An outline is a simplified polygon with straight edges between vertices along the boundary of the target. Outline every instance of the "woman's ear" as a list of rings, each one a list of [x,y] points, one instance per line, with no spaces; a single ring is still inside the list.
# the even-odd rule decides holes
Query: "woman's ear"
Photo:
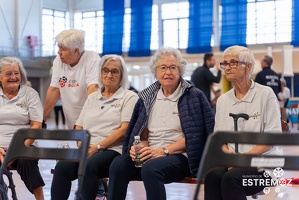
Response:
[[[247,63],[245,67],[250,71],[252,67],[252,63],[248,62],[250,63]]]
[[[74,54],[80,55],[80,53],[79,48],[75,48],[74,52],[76,53]]]

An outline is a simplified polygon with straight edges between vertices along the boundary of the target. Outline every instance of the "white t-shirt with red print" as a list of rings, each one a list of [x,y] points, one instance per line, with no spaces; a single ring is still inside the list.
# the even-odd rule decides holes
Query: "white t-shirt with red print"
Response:
[[[73,67],[67,64],[62,63],[58,55],[53,62],[53,71],[52,78],[50,86],[55,87],[60,89],[60,94],[68,128],[71,129],[73,128],[77,119],[86,100],[88,95],[87,90],[90,85],[94,84],[98,84],[99,76],[99,68],[100,56],[96,52],[90,51],[85,51],[81,57],[78,63]]]

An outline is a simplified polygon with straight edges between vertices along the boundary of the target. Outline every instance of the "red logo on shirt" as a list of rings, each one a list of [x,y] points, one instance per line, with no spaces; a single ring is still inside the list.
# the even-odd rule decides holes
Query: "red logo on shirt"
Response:
[[[63,77],[59,79],[59,83],[61,88],[65,87],[67,80],[67,79],[64,75]]]

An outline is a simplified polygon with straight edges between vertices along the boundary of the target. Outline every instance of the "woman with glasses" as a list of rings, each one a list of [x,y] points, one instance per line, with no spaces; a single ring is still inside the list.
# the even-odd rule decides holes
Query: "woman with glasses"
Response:
[[[152,200],[157,199],[161,200],[166,199],[166,194],[164,184],[180,180],[192,174],[196,176],[198,167],[207,137],[213,131],[214,123],[214,116],[209,102],[203,92],[187,81],[182,78],[185,71],[187,62],[178,50],[171,48],[162,48],[156,52],[149,62],[149,66],[157,81],[148,87],[138,93],[139,99],[136,105],[127,131],[125,136],[122,155],[115,158],[110,167],[108,200],[122,200],[126,199],[127,187],[130,181],[135,180],[142,180],[146,191],[146,198]],[[136,153],[133,144],[134,136],[140,135],[142,145],[140,159],[143,164],[141,168],[135,167],[134,162]]]
[[[43,107],[38,94],[33,88],[26,86],[27,82],[26,72],[20,59],[13,57],[5,57],[0,60],[0,133],[0,166],[3,161],[7,150],[14,134],[18,129],[27,128],[40,129],[41,127],[43,116]],[[41,176],[38,165],[38,160],[24,160],[16,160],[10,164],[10,168],[16,169],[27,188],[34,196],[38,200],[44,200],[43,190],[44,182]],[[29,139],[25,141],[27,146],[36,145],[34,140]],[[13,148],[18,148],[17,146]]]
[[[255,60],[254,55],[250,49],[240,46],[233,46],[226,49],[223,54],[224,61],[220,63],[226,77],[234,86],[231,90],[221,95],[217,101],[214,132],[221,131],[234,131],[234,121],[230,113],[235,114],[243,113],[248,115],[248,119],[239,118],[238,123],[238,132],[270,132],[281,133],[280,111],[276,96],[270,87],[261,85],[253,81],[251,77],[254,70]],[[230,167],[218,168],[210,172],[205,178],[204,184],[205,188],[204,192],[205,200],[246,200],[246,196],[253,195],[261,191],[267,186],[266,179],[272,178],[264,175],[264,170],[257,171],[256,169],[245,169]],[[254,154],[282,154],[281,150],[276,146],[241,144],[225,144],[222,149],[227,153]]]
[[[91,134],[91,138],[85,175],[83,180],[82,195],[82,199],[91,200],[95,200],[98,190],[98,180],[109,176],[109,167],[113,159],[117,156],[121,154],[123,138],[128,126],[136,102],[138,98],[136,93],[127,89],[129,85],[127,70],[125,63],[122,57],[117,55],[106,55],[102,57],[100,64],[100,77],[99,75],[100,90],[89,95],[75,124],[75,130],[88,130]],[[77,179],[77,175],[79,163],[69,162],[58,162],[55,167],[55,171],[51,188],[51,200],[67,200],[71,189],[71,181]],[[80,146],[80,142],[76,145]]]

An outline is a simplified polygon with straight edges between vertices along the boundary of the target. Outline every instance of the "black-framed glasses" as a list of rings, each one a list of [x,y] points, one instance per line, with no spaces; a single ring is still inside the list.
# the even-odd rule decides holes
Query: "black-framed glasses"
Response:
[[[111,75],[118,75],[120,72],[120,70],[115,68],[110,70],[107,68],[105,67],[101,69],[102,74],[105,75],[109,74],[110,71]]]
[[[227,62],[223,61],[225,62],[220,62],[220,66],[222,69],[226,69],[228,66],[232,68],[236,68],[239,64],[246,65],[247,63],[248,62],[238,61],[232,60],[229,62]]]
[[[158,70],[161,72],[166,72],[168,68],[171,72],[174,72],[179,68],[175,65],[168,66],[164,65],[160,65],[159,67],[158,65]]]

